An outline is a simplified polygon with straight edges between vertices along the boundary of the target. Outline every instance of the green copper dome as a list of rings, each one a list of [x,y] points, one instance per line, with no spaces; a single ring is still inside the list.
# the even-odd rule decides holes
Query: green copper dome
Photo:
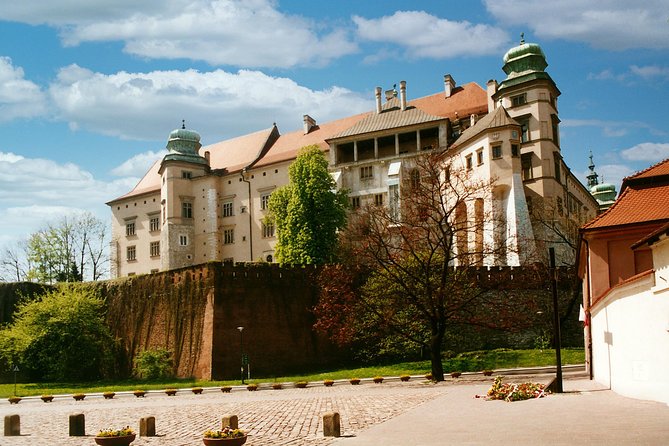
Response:
[[[543,72],[548,65],[546,61],[545,55],[539,45],[535,43],[526,43],[522,38],[520,45],[510,49],[503,57],[504,64],[503,69],[509,78],[530,72]]]
[[[200,164],[207,164],[206,159],[200,156],[198,152],[201,147],[199,133],[185,128],[185,123],[183,123],[181,128],[174,130],[170,133],[166,148],[170,152],[164,157],[163,162],[173,160],[190,162]]]

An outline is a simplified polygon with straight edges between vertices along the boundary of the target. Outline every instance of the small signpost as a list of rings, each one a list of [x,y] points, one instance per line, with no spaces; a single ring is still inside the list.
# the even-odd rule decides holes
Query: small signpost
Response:
[[[16,364],[13,368],[14,376],[14,396],[17,396],[17,373],[19,370],[18,366]]]

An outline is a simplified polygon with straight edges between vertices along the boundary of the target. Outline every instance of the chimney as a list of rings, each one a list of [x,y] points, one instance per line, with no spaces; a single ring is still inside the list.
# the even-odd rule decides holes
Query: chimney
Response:
[[[393,89],[387,90],[385,92],[386,101],[390,101],[391,100],[397,96],[397,92],[395,88],[396,87],[396,83],[393,87]]]
[[[470,126],[474,126],[476,123],[477,119],[477,115],[475,114],[471,114],[470,117]]]
[[[400,81],[400,107],[402,111],[406,110],[406,102],[407,104],[406,95],[406,81]]]
[[[444,74],[444,79],[445,97],[447,98],[451,96],[454,89],[455,89],[456,85],[455,81],[454,80],[450,74],[446,74],[445,76]]]
[[[304,129],[304,133],[305,135],[309,133],[315,126],[316,128],[316,122],[313,118],[308,115],[304,114],[306,115],[303,115]]]
[[[375,91],[376,103],[376,110],[377,114],[380,114],[382,110],[382,103],[381,96],[382,88],[380,87],[376,87]]]
[[[495,102],[492,97],[496,94],[498,87],[497,81],[492,79],[487,82],[487,94],[488,110],[488,114],[495,110],[496,106]]]

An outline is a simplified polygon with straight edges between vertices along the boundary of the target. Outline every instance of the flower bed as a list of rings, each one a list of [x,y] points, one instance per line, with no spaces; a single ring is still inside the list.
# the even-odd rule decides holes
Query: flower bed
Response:
[[[518,401],[536,398],[540,398],[548,394],[545,384],[527,382],[518,384],[502,383],[503,377],[501,376],[497,376],[494,381],[492,386],[488,391],[485,398],[492,400],[503,400],[509,402],[514,401]]]

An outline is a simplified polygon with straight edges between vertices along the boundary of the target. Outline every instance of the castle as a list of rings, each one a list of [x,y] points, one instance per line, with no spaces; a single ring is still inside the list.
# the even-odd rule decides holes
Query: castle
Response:
[[[538,44],[522,42],[504,55],[504,81],[488,81],[485,89],[473,82],[458,86],[451,75],[444,75],[442,90],[430,96],[409,100],[406,83],[385,92],[378,86],[375,91],[376,109],[322,124],[304,114],[302,129],[281,135],[277,126],[202,147],[199,134],[183,127],[170,132],[167,155],[155,164],[130,192],[107,203],[112,210],[111,276],[118,277],[169,270],[212,261],[235,262],[274,262],[275,228],[265,220],[271,191],[288,183],[288,168],[301,147],[315,144],[329,156],[331,173],[338,187],[350,190],[352,213],[367,203],[396,207],[402,180],[411,174],[414,159],[421,154],[442,150],[474,178],[495,179],[495,187],[483,206],[494,207],[501,216],[503,240],[509,247],[504,258],[485,259],[483,264],[516,266],[535,261],[537,252],[543,252],[548,245],[556,246],[558,255],[570,256],[561,242],[564,237],[576,238],[577,228],[597,215],[599,204],[567,167],[561,156],[557,99],[561,92],[546,70],[546,57]],[[474,220],[478,211],[474,203],[467,203],[465,218]],[[525,240],[522,249],[516,245]]]

